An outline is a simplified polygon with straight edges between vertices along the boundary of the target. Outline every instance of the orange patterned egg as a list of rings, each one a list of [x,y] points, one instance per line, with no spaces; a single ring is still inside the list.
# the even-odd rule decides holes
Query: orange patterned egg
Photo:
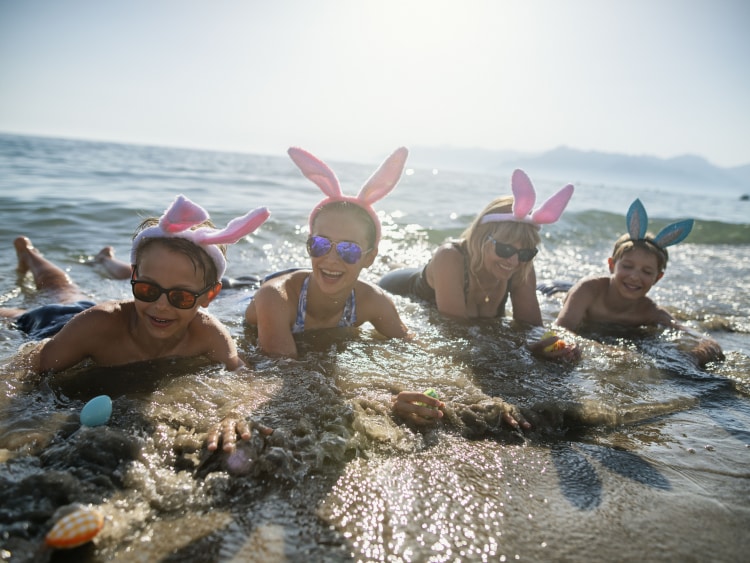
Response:
[[[92,508],[80,508],[57,521],[46,537],[45,542],[49,547],[69,549],[79,546],[93,539],[100,531],[104,524],[104,518],[101,512]]]
[[[544,352],[549,352],[556,351],[562,349],[566,347],[566,343],[562,339],[558,339],[553,343],[549,345],[544,348]],[[553,331],[549,330],[542,335],[541,340],[553,337],[557,337],[557,334]]]

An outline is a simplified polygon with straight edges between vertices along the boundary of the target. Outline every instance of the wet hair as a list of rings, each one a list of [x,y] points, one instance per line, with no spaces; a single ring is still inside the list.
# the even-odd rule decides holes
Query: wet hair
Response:
[[[626,253],[636,248],[640,249],[655,256],[657,260],[657,265],[660,272],[663,272],[666,268],[668,260],[668,252],[654,242],[654,235],[648,232],[643,239],[633,240],[630,234],[621,235],[615,243],[612,254],[612,259],[616,262],[624,257]]]
[[[372,218],[368,212],[360,206],[348,201],[334,201],[322,205],[314,209],[312,214],[313,218],[311,223],[313,226],[322,212],[333,211],[338,211],[346,213],[354,217],[360,222],[366,226],[365,236],[370,249],[374,249],[377,235],[377,230]]]
[[[182,254],[190,260],[196,272],[202,271],[204,280],[206,286],[219,282],[216,264],[205,250],[190,240],[178,236],[170,237],[159,236],[161,237],[149,237],[142,239],[135,250],[136,264],[140,261],[143,252],[152,245],[161,244],[170,251]],[[152,217],[144,220],[135,231],[133,238],[142,231],[159,223],[159,218]],[[203,227],[216,228],[209,219],[199,224],[194,226],[191,230]],[[216,244],[222,254],[226,257],[226,245]]]
[[[513,221],[489,222],[484,224],[480,224],[481,218],[490,213],[511,213],[514,200],[512,196],[503,196],[491,201],[473,221],[467,229],[461,235],[462,245],[468,253],[470,271],[477,278],[483,267],[483,249],[489,236],[500,242],[513,243],[519,242],[523,248],[537,248],[541,241],[538,229],[531,224]],[[527,279],[533,267],[533,261],[521,263],[518,270],[523,280]]]

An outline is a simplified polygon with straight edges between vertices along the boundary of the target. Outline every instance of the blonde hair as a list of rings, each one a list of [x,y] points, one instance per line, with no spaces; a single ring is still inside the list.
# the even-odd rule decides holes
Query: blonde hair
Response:
[[[615,243],[612,255],[612,259],[616,262],[623,258],[626,253],[636,248],[640,249],[655,256],[657,261],[657,266],[660,272],[665,271],[668,260],[668,254],[666,250],[658,245],[654,242],[654,235],[648,232],[643,239],[633,240],[630,234],[621,235]]]
[[[535,248],[540,244],[541,239],[537,228],[530,224],[513,221],[490,222],[482,224],[480,222],[485,215],[492,213],[511,213],[514,200],[512,196],[503,196],[493,200],[486,206],[461,235],[461,244],[468,254],[470,272],[477,278],[484,265],[482,249],[487,242],[489,236],[500,242],[519,242],[523,248]],[[520,263],[519,273],[525,281],[533,268],[533,261]]]

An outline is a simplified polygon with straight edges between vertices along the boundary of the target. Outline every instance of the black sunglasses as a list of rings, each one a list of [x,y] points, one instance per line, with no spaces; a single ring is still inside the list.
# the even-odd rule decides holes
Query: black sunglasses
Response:
[[[166,294],[169,304],[178,309],[190,309],[194,307],[199,297],[213,288],[217,284],[211,284],[201,291],[197,293],[188,290],[176,288],[167,289],[163,288],[157,284],[151,282],[134,279],[135,273],[134,269],[133,278],[131,282],[133,296],[140,301],[147,302],[154,302],[158,300],[162,294]]]
[[[530,262],[538,253],[538,248],[522,249],[518,249],[512,245],[507,244],[496,241],[492,236],[488,236],[487,240],[494,242],[496,255],[501,258],[510,258],[517,253],[519,262]]]
[[[335,244],[336,251],[343,261],[349,264],[356,264],[361,258],[365,254],[371,250],[363,251],[360,245],[353,242],[343,241]],[[310,256],[314,258],[321,257],[329,253],[334,246],[334,242],[326,237],[318,235],[313,235],[308,238],[307,243],[307,251]]]

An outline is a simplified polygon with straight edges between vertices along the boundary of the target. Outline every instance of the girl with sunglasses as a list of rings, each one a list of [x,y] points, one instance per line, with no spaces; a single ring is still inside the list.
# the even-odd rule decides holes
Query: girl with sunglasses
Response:
[[[356,196],[344,196],[334,172],[314,156],[299,148],[290,148],[289,155],[302,172],[320,188],[326,196],[312,211],[309,218],[309,235],[306,245],[312,268],[288,271],[267,278],[255,294],[245,313],[245,323],[257,327],[257,347],[268,355],[294,357],[298,354],[294,336],[305,331],[341,327],[356,327],[369,322],[383,336],[391,338],[408,338],[409,334],[389,296],[375,285],[359,279],[362,270],[372,265],[377,255],[380,236],[380,223],[371,205],[390,192],[399,181],[408,152],[405,148],[400,148],[387,158]]]
[[[41,342],[29,356],[32,370],[38,373],[62,371],[88,359],[98,365],[113,366],[161,358],[204,356],[232,371],[244,365],[229,332],[217,319],[199,309],[208,306],[221,289],[220,279],[226,268],[225,245],[236,242],[259,227],[270,214],[263,207],[234,220],[223,231],[213,228],[206,211],[183,196],[179,196],[160,219],[148,219],[141,224],[134,238],[131,253],[131,286],[134,299],[93,304],[63,270],[42,256],[25,236],[15,239],[19,274],[31,273],[38,289],[46,291],[58,304],[41,306],[31,310],[7,309],[0,311],[0,317],[13,318],[15,326]]]
[[[429,262],[422,268],[400,269],[385,275],[378,283],[381,287],[394,294],[420,299],[436,305],[441,314],[460,319],[471,319],[504,316],[507,302],[510,298],[514,320],[541,327],[542,317],[536,293],[536,278],[533,263],[541,240],[539,233],[541,225],[558,221],[573,192],[573,185],[565,186],[536,210],[532,211],[536,196],[528,176],[521,170],[516,170],[512,177],[513,196],[504,196],[491,201],[474,220],[457,241],[446,243],[438,248]],[[549,351],[543,350],[558,339],[553,337],[531,345],[532,351],[548,358],[574,358],[575,346]]]

